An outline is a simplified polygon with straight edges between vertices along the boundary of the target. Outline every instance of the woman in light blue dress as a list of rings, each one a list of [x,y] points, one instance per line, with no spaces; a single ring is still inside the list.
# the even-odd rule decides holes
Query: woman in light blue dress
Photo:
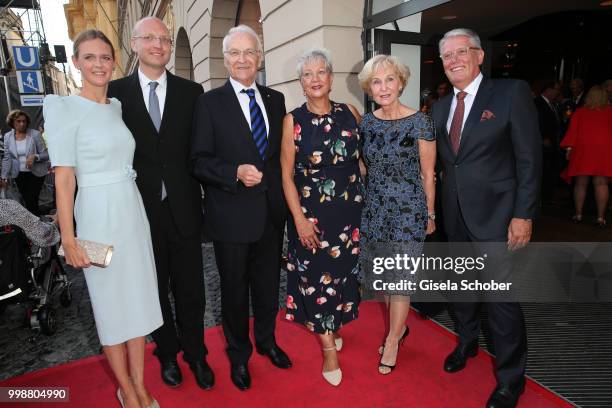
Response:
[[[149,394],[143,382],[145,336],[163,324],[158,294],[155,266],[148,222],[140,194],[135,183],[136,173],[131,167],[136,143],[122,120],[121,104],[118,100],[105,97],[114,66],[114,51],[109,40],[99,31],[89,30],[80,34],[74,43],[74,63],[81,71],[83,86],[81,94],[65,97],[50,95],[45,98],[43,110],[51,162],[55,169],[58,215],[67,264],[84,269],[99,337],[107,358],[120,387],[116,394],[123,407],[158,407],[157,403]],[[86,253],[76,242],[73,224],[73,213],[76,220],[77,238],[113,245],[114,250],[110,265],[104,269],[91,265]],[[76,184],[79,194],[73,202]]]

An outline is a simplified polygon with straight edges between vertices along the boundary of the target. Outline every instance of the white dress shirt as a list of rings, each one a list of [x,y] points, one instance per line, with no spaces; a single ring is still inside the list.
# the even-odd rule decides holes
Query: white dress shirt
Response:
[[[139,68],[138,71],[139,80],[140,84],[143,94],[144,102],[148,113],[149,110],[149,99],[150,89],[149,82],[157,82],[158,84],[155,91],[159,101],[160,113],[160,118],[163,119],[163,116],[165,103],[167,88],[167,77],[165,69],[163,73],[157,80],[149,79]]]
[[[469,115],[479,87],[482,81],[483,77],[482,73],[479,73],[477,77],[463,90],[467,94],[464,99],[464,104],[465,108],[463,117],[463,121],[461,129],[462,130]],[[450,133],[450,127],[457,103],[457,99],[456,97],[457,93],[463,91],[454,86],[454,96],[452,100],[449,114],[446,127],[448,132]]]
[[[241,107],[244,115],[250,128],[251,128],[250,110],[249,106],[250,98],[246,93],[240,92],[244,89],[254,89],[255,93],[255,98],[263,114],[264,119],[266,127],[266,134],[269,135],[269,124],[267,116],[266,108],[261,95],[254,81],[250,86],[246,87],[237,81],[230,77],[230,82],[235,92]]]

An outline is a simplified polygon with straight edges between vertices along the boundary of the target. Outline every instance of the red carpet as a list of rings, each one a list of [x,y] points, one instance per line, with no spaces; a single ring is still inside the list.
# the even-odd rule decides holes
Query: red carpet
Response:
[[[296,324],[283,321],[278,324],[277,339],[293,360],[294,368],[287,370],[277,369],[265,358],[254,353],[249,366],[253,381],[252,388],[245,392],[238,391],[229,380],[229,365],[224,350],[224,341],[221,329],[216,327],[206,331],[206,343],[209,349],[209,362],[216,374],[216,385],[212,391],[203,391],[197,387],[187,365],[180,359],[185,381],[178,389],[171,389],[163,385],[159,376],[159,364],[148,346],[146,360],[146,380],[149,388],[162,407],[305,407],[425,407],[430,408],[441,407],[482,408],[495,385],[491,358],[481,352],[461,373],[447,374],[442,369],[443,359],[455,346],[454,336],[431,322],[417,319],[412,312],[409,319],[411,332],[400,352],[397,367],[391,375],[383,376],[377,373],[377,350],[384,333],[380,304],[367,302],[361,306],[360,318],[343,329],[344,348],[340,354],[340,360],[344,375],[343,383],[335,389],[322,379],[320,351],[315,336]],[[119,407],[110,371],[103,358],[97,356],[3,381],[0,386],[70,386],[70,403],[1,404],[5,407]],[[530,381],[519,403],[520,408],[543,407],[571,407],[571,405]]]

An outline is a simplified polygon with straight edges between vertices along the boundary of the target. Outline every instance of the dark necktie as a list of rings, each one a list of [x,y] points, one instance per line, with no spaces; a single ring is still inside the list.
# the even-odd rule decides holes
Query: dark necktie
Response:
[[[456,94],[457,101],[456,106],[451,123],[450,130],[450,138],[454,154],[457,155],[459,148],[465,108],[464,99],[467,93],[463,91],[461,91]]]
[[[249,105],[252,135],[258,150],[263,159],[265,156],[265,151],[268,145],[266,126],[263,113],[255,98],[255,89],[244,89],[240,92],[247,94],[250,98]]]

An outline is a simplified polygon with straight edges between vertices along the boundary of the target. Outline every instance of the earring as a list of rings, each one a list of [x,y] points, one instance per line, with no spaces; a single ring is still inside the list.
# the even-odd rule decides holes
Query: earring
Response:
[[[306,96],[306,92],[303,88],[303,95]]]

